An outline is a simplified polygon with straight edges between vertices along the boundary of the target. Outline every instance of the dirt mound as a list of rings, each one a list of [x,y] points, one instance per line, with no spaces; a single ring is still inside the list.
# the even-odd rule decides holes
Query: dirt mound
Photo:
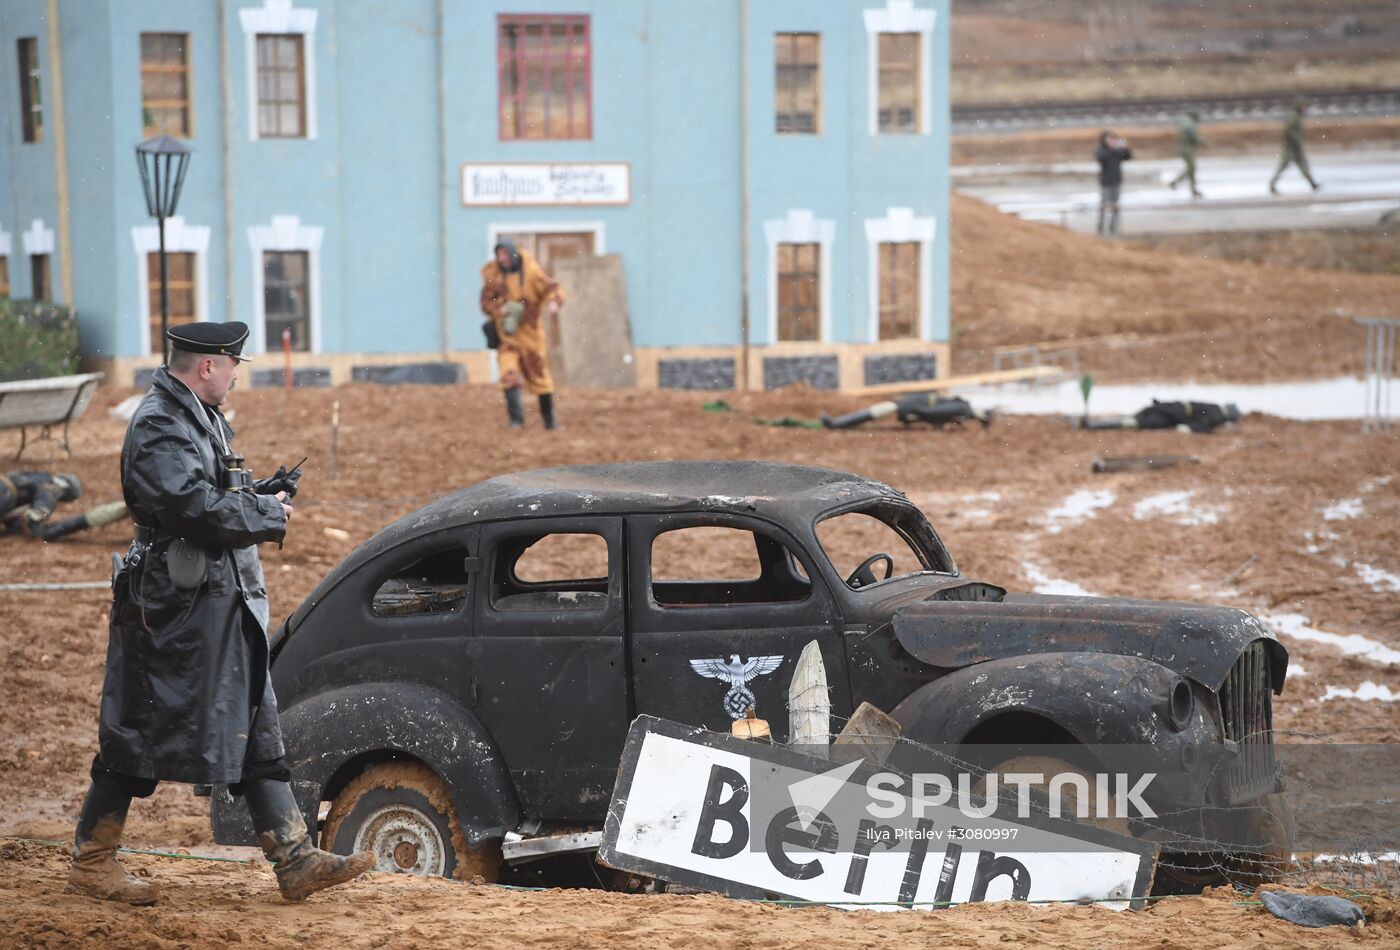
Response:
[[[1400,277],[1309,271],[1200,259],[1114,243],[1006,215],[975,199],[955,194],[952,207],[952,325],[956,372],[970,372],[990,368],[993,347],[1057,341],[1077,343],[1084,368],[1103,380],[1158,379],[1254,381],[1360,375],[1364,362],[1364,333],[1352,317],[1394,315],[1400,296]]]

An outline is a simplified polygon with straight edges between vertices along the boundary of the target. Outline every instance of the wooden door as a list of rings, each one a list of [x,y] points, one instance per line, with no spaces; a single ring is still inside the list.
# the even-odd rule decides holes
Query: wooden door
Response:
[[[502,234],[502,238],[513,241],[517,247],[528,251],[540,264],[547,274],[554,276],[554,263],[561,259],[579,256],[592,256],[596,254],[594,232],[541,232]],[[546,322],[551,370],[558,384],[566,384],[565,359],[557,320],[548,320],[542,315]]]

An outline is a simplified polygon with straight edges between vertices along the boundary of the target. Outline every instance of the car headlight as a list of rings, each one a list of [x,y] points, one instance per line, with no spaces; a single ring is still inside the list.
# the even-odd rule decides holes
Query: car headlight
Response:
[[[1169,691],[1168,722],[1172,729],[1179,732],[1184,730],[1189,726],[1194,714],[1194,695],[1190,683],[1185,679],[1177,679]]]

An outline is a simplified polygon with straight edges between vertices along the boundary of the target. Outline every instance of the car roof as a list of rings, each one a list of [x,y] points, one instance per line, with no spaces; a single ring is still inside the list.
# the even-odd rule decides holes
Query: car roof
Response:
[[[428,532],[476,522],[664,510],[693,510],[759,513],[781,523],[809,517],[840,504],[868,499],[906,500],[903,494],[878,480],[830,469],[760,461],[650,461],[557,467],[518,472],[486,480],[447,495],[385,527],[351,557],[358,560]]]
[[[426,534],[480,522],[672,510],[757,514],[780,523],[795,524],[839,505],[870,500],[908,502],[901,492],[877,480],[829,469],[762,461],[646,461],[536,469],[492,478],[450,493],[386,526],[351,553],[328,575],[296,613],[303,614],[360,565],[399,545]]]
[[[557,467],[519,472],[493,478],[449,494],[402,520],[422,526],[425,520],[459,523],[526,517],[550,517],[665,509],[731,510],[738,512],[762,511],[777,516],[824,510],[842,502],[881,497],[903,499],[903,495],[882,482],[849,473],[821,468],[760,461],[652,461]]]

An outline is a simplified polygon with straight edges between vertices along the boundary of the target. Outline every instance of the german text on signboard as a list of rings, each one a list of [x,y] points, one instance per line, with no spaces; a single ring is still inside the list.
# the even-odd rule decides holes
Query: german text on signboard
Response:
[[[876,798],[867,793],[887,776],[854,762],[836,768],[802,755],[644,716],[632,723],[599,857],[613,867],[738,897],[780,896],[845,906],[928,909],[958,903],[1005,899],[1066,901],[1097,900],[1115,908],[1138,907],[1151,886],[1157,846],[1098,828],[1060,820],[1001,820],[885,789]]]
[[[558,163],[464,164],[462,171],[463,204],[469,206],[626,205],[630,200],[630,166],[624,162],[612,163]]]

